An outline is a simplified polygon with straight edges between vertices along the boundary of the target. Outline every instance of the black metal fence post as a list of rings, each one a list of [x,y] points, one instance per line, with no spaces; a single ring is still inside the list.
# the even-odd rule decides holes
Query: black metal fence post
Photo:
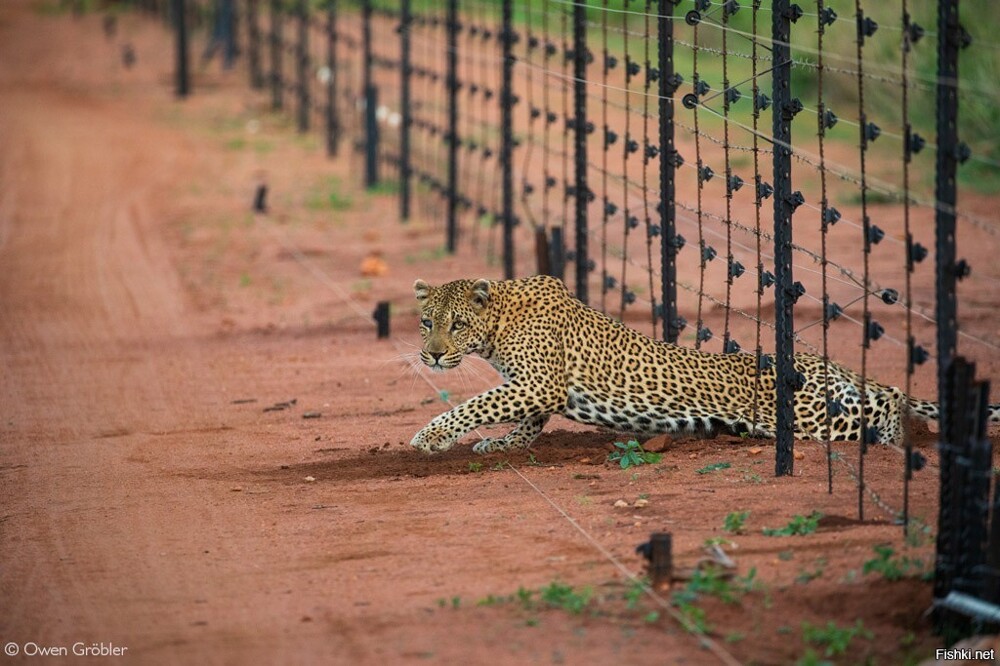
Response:
[[[247,43],[248,61],[251,87],[255,89],[263,88],[264,82],[261,60],[260,47],[259,0],[248,0],[246,9],[247,31]]]
[[[449,253],[454,253],[457,247],[458,169],[458,91],[459,85],[457,73],[458,61],[457,57],[458,43],[458,0],[448,0],[446,20],[446,83],[447,105],[447,127],[445,137],[447,149],[447,179],[446,248]]]
[[[586,93],[586,69],[590,55],[586,42],[586,3],[576,1],[573,5],[573,96],[574,120],[575,222],[576,297],[585,303],[589,300],[588,282],[590,267],[588,251],[588,229],[587,222],[589,201],[591,194],[588,186]]]
[[[172,0],[173,16],[176,38],[176,93],[178,97],[183,98],[189,95],[190,91],[189,50],[187,28],[187,11],[186,0]]]
[[[658,205],[661,224],[661,314],[664,340],[676,344],[681,327],[677,306],[676,254],[679,248],[679,241],[676,233],[675,172],[678,157],[674,142],[674,105],[673,96],[679,83],[674,71],[673,54],[673,24],[672,20],[673,0],[658,0],[658,69],[660,167],[660,199]]]
[[[774,149],[773,157],[774,185],[774,231],[776,355],[775,363],[777,376],[776,399],[776,453],[775,476],[791,475],[793,470],[793,436],[795,421],[794,402],[797,385],[794,361],[794,340],[793,307],[797,297],[792,276],[792,216],[797,202],[792,187],[791,171],[792,143],[791,123],[797,99],[793,100],[791,90],[790,25],[801,12],[795,12],[789,0],[775,0],[772,9],[772,35],[774,66],[772,73],[773,123]]]
[[[308,47],[309,21],[309,12],[307,0],[298,0],[296,15],[297,23],[296,58],[296,84],[298,101],[297,116],[297,128],[299,132],[305,132],[309,130],[310,110],[309,53]]]
[[[409,220],[411,211],[411,173],[410,134],[412,123],[411,96],[411,79],[412,75],[411,58],[411,31],[412,17],[410,0],[401,0],[400,10],[401,14],[400,19],[400,104],[401,108],[400,129],[399,183],[400,189],[400,218],[403,223]]]
[[[514,253],[514,230],[515,222],[513,208],[514,195],[513,190],[513,107],[515,103],[512,82],[513,58],[512,49],[515,38],[513,27],[513,0],[503,0],[502,5],[501,43],[502,49],[502,75],[500,103],[501,107],[501,135],[500,162],[502,173],[503,262],[505,279],[513,279],[515,270]]]
[[[283,105],[282,53],[284,46],[284,42],[282,30],[281,0],[270,0],[269,8],[270,18],[270,64],[271,68],[270,77],[272,100],[272,109],[276,111],[282,109]]]
[[[365,101],[364,115],[365,135],[365,186],[371,188],[378,182],[378,136],[377,115],[378,93],[373,80],[372,73],[373,61],[372,46],[371,23],[373,11],[372,0],[364,0],[362,4],[362,38],[363,60],[363,82]]]
[[[957,346],[956,249],[956,227],[955,208],[957,201],[956,177],[958,162],[958,54],[961,41],[958,0],[938,0],[938,79],[936,101],[937,146],[935,183],[936,285],[937,349],[939,404],[948,404],[946,376]],[[948,421],[952,416],[942,409],[940,416],[940,429],[942,433],[948,432]]]
[[[990,565],[998,560],[996,554],[988,552],[990,544],[990,485],[992,474],[992,444],[986,435],[989,383],[975,381],[975,365],[956,355],[950,364],[946,375],[948,403],[940,406],[950,414],[947,433],[942,430],[940,448],[941,489],[935,566],[934,597],[936,631],[951,642],[981,627],[981,620],[967,604],[959,603],[955,595],[972,601],[979,600],[995,604],[997,600],[990,595],[1000,577],[1000,571]],[[994,514],[994,522],[1000,518]]]
[[[337,71],[337,13],[336,8],[337,0],[328,0],[326,22],[327,49],[326,54],[326,65],[328,72],[328,77],[326,83],[326,107],[325,111],[327,152],[329,156],[334,156],[338,153],[339,143],[339,115],[336,98],[339,77]]]

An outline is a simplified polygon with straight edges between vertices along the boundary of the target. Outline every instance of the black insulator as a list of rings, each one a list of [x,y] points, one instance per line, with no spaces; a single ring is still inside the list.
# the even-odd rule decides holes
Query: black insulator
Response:
[[[737,175],[733,174],[728,177],[727,182],[727,187],[732,193],[741,189],[744,183],[743,179]]]
[[[637,152],[639,148],[639,144],[635,139],[627,138],[625,145],[625,149],[626,153],[633,153]]]
[[[604,211],[606,216],[613,216],[617,212],[618,208],[616,204],[610,201],[606,200],[605,205]]]
[[[741,94],[737,88],[734,87],[726,89],[724,97],[727,106],[736,102],[741,98]]]
[[[617,141],[618,136],[617,133],[611,130],[606,126],[604,135],[605,139],[604,144],[606,149]]]
[[[711,180],[714,176],[714,172],[709,165],[703,165],[698,169],[699,177],[700,182],[706,182]]]
[[[918,242],[910,242],[908,250],[908,256],[911,263],[921,263],[928,255],[928,249]]]
[[[927,459],[921,452],[914,450],[910,450],[909,466],[912,471],[921,471],[927,465]]]
[[[791,299],[793,303],[797,303],[800,297],[806,293],[806,289],[802,283],[798,281],[793,283],[791,288],[786,291],[787,294]]]
[[[770,370],[774,368],[774,360],[772,356],[766,355],[760,355],[758,361],[758,369],[761,371],[766,371]]]
[[[639,218],[633,215],[629,215],[627,219],[627,225],[629,229],[636,229],[639,225]]]
[[[867,233],[867,239],[870,244],[875,245],[879,243],[885,237],[885,232],[881,228],[876,225],[871,224],[868,228]]]
[[[705,95],[710,92],[711,88],[707,82],[703,80],[698,80],[694,86],[695,93],[700,97]]]
[[[824,129],[830,129],[834,127],[838,122],[838,118],[832,110],[827,109],[823,115],[823,125]]]
[[[837,15],[835,11],[831,8],[825,7],[820,14],[820,25],[825,26],[832,25],[837,19]]]
[[[877,22],[870,18],[859,14],[857,27],[859,36],[864,37],[869,37],[875,34],[878,28]]]
[[[696,338],[700,342],[706,342],[712,339],[713,335],[711,330],[707,327],[703,327],[698,330]]]
[[[767,95],[763,93],[758,93],[754,101],[755,110],[758,112],[765,110],[770,107],[771,101]]]
[[[685,22],[690,26],[694,26],[701,22],[701,16],[699,12],[695,10],[691,10],[686,13],[685,18]]]
[[[702,249],[701,255],[703,264],[713,260],[717,255],[717,251],[713,247],[709,245],[705,245]]]
[[[841,218],[841,214],[835,207],[829,206],[825,206],[823,212],[823,224],[827,226],[834,226]]]
[[[729,264],[729,269],[728,273],[731,280],[741,277],[745,272],[745,267],[738,261],[730,259]]]
[[[654,159],[659,155],[659,150],[657,146],[651,144],[647,144],[645,151],[645,157],[648,159]]]
[[[884,333],[884,327],[869,316],[869,317],[866,323],[865,332],[866,341],[875,341],[881,338]]]
[[[961,259],[955,264],[954,271],[956,279],[963,280],[971,274],[971,266],[965,259]]]
[[[921,40],[925,33],[924,28],[918,24],[911,21],[907,27],[907,33],[911,44],[915,44]]]
[[[798,98],[793,98],[793,99],[785,103],[782,110],[782,117],[786,120],[791,120],[804,109],[803,104]]]
[[[742,349],[738,342],[732,339],[726,341],[724,345],[723,352],[728,354],[739,353]]]
[[[844,408],[842,403],[838,400],[828,399],[827,402],[827,415],[832,418],[840,415],[844,413]]]
[[[791,207],[793,212],[799,207],[805,203],[804,197],[800,191],[797,190],[787,197],[785,198],[785,202]]]
[[[757,196],[758,200],[768,199],[773,193],[773,188],[768,182],[760,181],[757,186]]]
[[[676,251],[680,251],[686,244],[686,238],[679,234],[676,234],[670,244],[675,248]]]
[[[883,289],[879,295],[882,301],[888,305],[892,305],[898,302],[899,294],[897,290],[889,288],[885,288],[887,289]]]
[[[607,53],[605,56],[605,71],[609,71],[617,66],[618,61],[616,57]]]
[[[696,108],[698,105],[698,99],[696,95],[692,93],[689,93],[684,95],[682,99],[682,103],[684,107],[690,110]]]
[[[835,302],[827,302],[824,306],[824,316],[827,322],[834,321],[838,319],[843,314],[843,310],[841,306]]]
[[[764,288],[772,286],[775,282],[775,278],[774,274],[769,271],[760,271],[759,276],[759,288],[762,292]]]

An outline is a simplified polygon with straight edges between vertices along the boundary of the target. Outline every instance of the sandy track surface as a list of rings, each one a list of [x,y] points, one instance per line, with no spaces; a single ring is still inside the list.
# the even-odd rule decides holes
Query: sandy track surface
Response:
[[[329,163],[308,140],[297,139],[231,76],[200,69],[195,98],[182,105],[171,99],[169,36],[147,19],[125,14],[113,39],[103,37],[99,16],[46,15],[24,0],[0,7],[0,642],[71,647],[75,642],[115,644],[135,663],[718,663],[718,658],[666,616],[647,622],[653,603],[631,610],[622,602],[623,575],[523,478],[554,500],[631,572],[642,568],[634,547],[658,528],[674,532],[678,562],[690,567],[731,510],[751,509],[754,533],[739,537],[740,576],[756,569],[765,586],[735,606],[707,599],[712,638],[743,660],[783,664],[801,655],[800,621],[852,623],[861,617],[877,638],[856,646],[853,656],[919,654],[933,644],[921,614],[930,601],[929,586],[913,578],[892,584],[857,574],[877,542],[899,542],[898,530],[872,505],[877,521],[854,522],[854,485],[838,466],[836,495],[827,495],[820,449],[805,447],[794,479],[772,479],[773,446],[730,438],[678,443],[666,451],[664,464],[636,475],[603,463],[613,437],[559,421],[530,456],[477,458],[465,446],[437,458],[423,458],[403,443],[443,407],[438,388],[464,398],[494,382],[480,364],[431,388],[408,371],[405,359],[415,341],[410,284],[416,276],[437,282],[480,269],[479,257],[434,257],[439,232],[417,224],[400,234],[391,198],[348,191],[354,205],[310,206],[315,181],[350,183],[357,170],[351,158]],[[593,587],[597,611],[580,615],[510,602],[477,607],[481,599],[540,587],[556,580]],[[793,543],[760,536],[760,526],[778,526],[816,508],[830,517],[817,534]],[[901,466],[893,451],[875,450],[866,465],[887,502],[898,504]],[[376,341],[367,314],[379,298],[393,301],[397,342]],[[914,511],[931,521],[936,507],[934,478],[928,472],[914,485]],[[262,178],[271,185],[272,213],[255,219],[247,210],[253,188]],[[390,267],[385,278],[359,279],[358,264],[376,252]],[[265,123],[253,150],[232,145],[249,117]],[[119,62],[124,40],[135,45],[140,61],[129,71]],[[696,469],[731,460],[731,471],[696,475]],[[927,543],[910,553],[928,558]]]

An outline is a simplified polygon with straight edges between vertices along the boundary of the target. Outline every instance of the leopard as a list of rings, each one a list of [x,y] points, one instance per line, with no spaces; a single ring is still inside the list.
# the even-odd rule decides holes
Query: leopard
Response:
[[[509,280],[459,279],[435,287],[418,278],[412,286],[419,306],[420,361],[434,372],[456,368],[467,355],[476,354],[497,370],[504,383],[475,396],[434,418],[413,437],[410,445],[427,454],[446,451],[479,427],[512,423],[514,428],[501,437],[485,437],[471,448],[478,454],[529,448],[555,413],[581,423],[646,436],[661,434],[715,434],[726,431],[745,436],[775,438],[777,427],[776,387],[778,379],[773,355],[710,352],[656,340],[591,307],[574,297],[560,278],[544,275]],[[937,420],[939,405],[907,396],[902,390],[867,379],[840,364],[809,353],[795,353],[793,361],[798,383],[794,401],[794,437],[823,441],[862,441],[863,409],[867,443],[901,444],[907,419]],[[989,406],[989,421],[1000,422],[1000,405]]]

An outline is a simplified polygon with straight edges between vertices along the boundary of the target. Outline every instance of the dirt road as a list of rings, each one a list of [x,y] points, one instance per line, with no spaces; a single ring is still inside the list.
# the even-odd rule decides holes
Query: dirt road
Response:
[[[169,39],[158,24],[123,14],[114,38],[102,36],[100,17],[41,12],[28,0],[0,4],[0,641],[23,650],[101,643],[127,649],[123,657],[137,663],[716,663],[720,660],[653,604],[634,609],[623,604],[624,577],[594,543],[636,573],[642,568],[634,547],[658,528],[673,531],[679,563],[692,564],[732,510],[750,508],[755,532],[741,537],[741,577],[754,569],[764,584],[735,607],[708,598],[713,639],[743,659],[782,664],[802,654],[798,623],[863,619],[880,639],[861,644],[854,656],[920,653],[933,644],[922,616],[930,588],[914,578],[893,584],[857,574],[876,542],[899,541],[898,530],[883,520],[852,522],[854,483],[838,468],[838,495],[827,495],[821,455],[809,448],[792,479],[770,478],[771,449],[731,439],[676,444],[656,469],[629,474],[603,463],[612,437],[559,422],[530,456],[475,458],[466,447],[429,460],[404,445],[414,431],[444,407],[438,388],[465,397],[496,381],[479,366],[432,388],[408,372],[405,361],[414,337],[409,285],[416,276],[438,282],[480,268],[479,257],[441,258],[432,254],[440,236],[417,223],[400,236],[389,200],[353,189],[351,159],[330,162],[306,139],[297,139],[230,75],[200,68],[195,98],[182,104],[171,97]],[[556,580],[592,588],[595,611],[581,615],[506,599],[520,588],[535,590]],[[807,540],[792,544],[762,537],[757,529],[815,509],[835,518]],[[898,502],[899,459],[880,449],[865,464],[889,501]],[[366,314],[379,298],[393,301],[396,342],[377,342]],[[272,186],[272,214],[255,218],[247,210],[253,187],[263,178]],[[935,514],[934,478],[924,475],[913,491],[915,510],[929,519]],[[359,278],[358,264],[372,255],[384,258],[391,272],[383,278]],[[135,45],[139,63],[130,70],[120,60],[124,43]],[[591,543],[544,498],[569,509]],[[694,473],[720,461],[733,461],[730,473]],[[350,207],[327,191],[343,185]],[[316,182],[327,188],[315,204]]]

